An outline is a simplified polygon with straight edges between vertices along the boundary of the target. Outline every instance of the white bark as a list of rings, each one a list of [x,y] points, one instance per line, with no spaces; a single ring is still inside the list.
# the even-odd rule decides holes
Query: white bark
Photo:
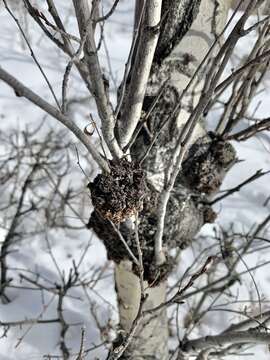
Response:
[[[139,326],[129,348],[128,348],[133,357],[139,360],[144,358],[150,355],[157,359],[164,360],[168,360],[168,331],[166,309],[161,310],[163,311],[157,312],[156,316],[148,323],[150,316],[144,317],[143,322]],[[118,265],[116,265],[115,278],[119,303],[120,327],[128,333],[138,312],[141,295],[140,281],[138,277],[131,272],[131,263],[128,261],[123,261]],[[144,281],[144,286],[145,292],[148,296],[146,302],[144,303],[143,310],[147,310],[156,307],[165,301],[166,297],[166,283],[164,282],[158,287],[148,288],[149,284]]]
[[[213,35],[218,36],[222,31],[225,25],[230,5],[229,1],[221,1],[216,14],[215,6],[213,1],[203,0],[200,6],[199,13],[191,28],[180,43],[174,50],[166,61],[169,62],[173,60],[180,59],[187,55],[192,59],[187,73],[176,71],[173,75],[170,83],[182,92],[189,84],[192,76],[207,54],[214,40]],[[158,265],[164,263],[165,259],[162,246],[162,240],[167,206],[174,183],[181,167],[181,164],[188,146],[182,147],[180,143],[179,152],[175,152],[174,158],[168,172],[168,176],[169,180],[164,189],[160,198],[158,227],[155,238],[155,258]],[[177,119],[179,128],[183,127],[190,117],[190,113],[187,109],[189,108],[188,104],[191,98],[185,97],[182,107]],[[197,123],[189,140],[187,145],[191,145],[198,138],[202,136],[205,132],[201,124]],[[192,97],[193,108],[197,105],[203,85],[203,81],[196,82],[196,87],[191,86],[189,92],[194,89],[196,94]],[[212,55],[218,50],[218,43]]]
[[[214,1],[202,0],[199,13],[192,26],[192,27],[184,37],[181,42],[180,46],[175,49],[168,60],[175,58],[181,58],[184,54],[188,54],[192,56],[190,74],[193,74],[206,55],[214,40],[213,35],[212,23],[214,14]],[[230,7],[230,1],[226,0],[219,1],[218,13],[216,17],[216,33],[217,35],[221,33],[225,25]],[[171,83],[180,89],[185,89],[191,78],[183,73],[177,72],[176,73]],[[178,122],[179,126],[183,126],[190,114],[184,107],[178,117]],[[195,106],[199,99],[201,90],[203,85],[203,80],[196,85],[196,95],[194,96],[193,107]],[[199,124],[193,135],[193,141],[197,138],[202,135],[202,128]],[[218,45],[212,55],[218,50]]]
[[[171,82],[180,92],[184,90],[189,82],[192,75],[207,53],[213,41],[214,37],[212,31],[211,17],[214,10],[214,2],[211,0],[202,0],[199,13],[191,28],[179,45],[172,53],[166,61],[182,57],[187,53],[192,59],[189,68],[189,76],[183,73],[175,72],[172,77]],[[140,287],[139,278],[134,275],[131,271],[131,263],[126,262],[116,266],[116,285],[118,294],[120,317],[120,323],[124,330],[128,331],[138,311],[140,299]],[[166,311],[164,310],[159,316],[148,325],[143,328],[140,326],[137,336],[131,346],[135,359],[143,358],[143,354],[149,354],[156,357],[156,359],[169,359],[167,346],[168,340],[168,330],[166,320]],[[166,286],[165,281],[158,286],[148,289],[149,297],[145,305],[148,309],[159,305],[164,302]],[[229,0],[221,0],[217,20],[216,29],[217,33],[221,32],[225,25],[230,4]],[[178,126],[181,128],[187,120],[190,114],[186,109],[183,109],[178,117]],[[193,142],[205,133],[202,125],[198,124],[196,127],[191,140]],[[193,100],[194,107],[199,100],[199,92]],[[160,241],[156,251],[158,252],[162,251],[162,245]],[[202,89],[202,81],[196,89]],[[153,178],[157,175],[153,173]],[[127,136],[124,141],[126,144]]]
[[[128,90],[127,98],[124,102],[124,109],[122,123],[120,130],[120,137],[121,146],[124,147],[129,141],[140,119],[142,107],[152,63],[158,39],[159,30],[158,30],[161,14],[161,8],[162,0],[147,0],[144,9],[145,9],[142,24],[142,34],[139,41],[138,50],[133,68],[131,80],[131,84]]]
[[[122,156],[122,152],[119,146],[114,134],[115,120],[112,107],[107,93],[105,87],[101,68],[95,43],[94,28],[95,28],[94,17],[91,13],[92,10],[90,0],[73,0],[74,7],[76,12],[76,16],[82,41],[84,42],[84,54],[89,70],[89,74],[91,82],[91,92],[95,99],[102,126],[102,133],[105,141],[113,157],[119,158]]]

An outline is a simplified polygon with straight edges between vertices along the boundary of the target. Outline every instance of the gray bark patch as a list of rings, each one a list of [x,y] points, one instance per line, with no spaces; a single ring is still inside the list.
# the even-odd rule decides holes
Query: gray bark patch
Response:
[[[162,5],[162,15],[165,19],[161,25],[161,27],[159,39],[155,53],[154,59],[154,63],[161,64],[164,59],[172,52],[175,46],[179,44],[179,43],[191,26],[198,13],[201,0],[163,0]]]

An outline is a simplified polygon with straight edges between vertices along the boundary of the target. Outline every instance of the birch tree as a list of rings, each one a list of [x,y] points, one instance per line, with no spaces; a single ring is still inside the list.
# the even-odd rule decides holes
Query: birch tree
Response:
[[[222,195],[217,194],[227,172],[239,161],[231,140],[242,141],[259,132],[269,130],[270,119],[261,119],[250,126],[238,130],[238,125],[249,113],[249,105],[269,69],[269,5],[267,1],[197,0],[136,0],[132,43],[115,105],[110,97],[110,84],[100,64],[97,30],[114,12],[121,2],[114,1],[109,12],[103,14],[101,1],[73,0],[72,4],[77,22],[79,37],[67,32],[55,1],[47,0],[50,19],[45,16],[34,2],[23,0],[28,15],[38,24],[48,39],[70,57],[63,77],[62,96],[58,97],[50,86],[54,100],[53,104],[41,97],[0,66],[0,79],[12,88],[16,95],[24,98],[40,108],[65,127],[83,144],[100,169],[99,174],[89,182],[88,187],[93,206],[87,226],[105,245],[108,257],[115,265],[115,285],[117,293],[120,329],[106,359],[201,359],[220,358],[239,346],[256,343],[269,344],[270,338],[267,329],[269,314],[265,312],[234,325],[215,335],[190,339],[188,330],[173,352],[169,347],[169,332],[168,313],[174,304],[181,313],[181,305],[187,298],[200,296],[191,322],[177,325],[190,330],[194,324],[208,295],[228,289],[240,278],[236,267],[249,249],[253,241],[267,226],[270,220],[269,216],[248,235],[247,241],[235,250],[224,249],[215,256],[203,255],[192,274],[188,272],[169,294],[167,281],[181,258],[181,252],[198,240],[196,236],[205,223],[215,223],[217,215],[212,207],[214,203],[238,190],[247,183],[264,176],[265,172],[258,172],[244,183]],[[82,83],[94,99],[99,119],[90,118],[91,131],[87,128],[81,129],[66,110],[70,71],[77,70]],[[241,60],[229,75],[226,70],[238,41],[252,32],[256,33],[256,40],[247,58]],[[223,98],[224,94],[228,97],[213,131],[209,131],[206,119],[213,108]],[[226,263],[227,272],[219,277],[215,272],[220,263]],[[100,145],[98,149],[92,139],[92,131],[98,135]],[[6,10],[14,17],[8,0],[2,0]],[[193,285],[199,285],[201,278],[207,278],[206,284],[194,290]],[[250,26],[250,16],[257,15],[257,21]],[[19,28],[29,47],[25,30]],[[82,352],[77,359],[83,359]],[[33,54],[33,60],[39,65]]]

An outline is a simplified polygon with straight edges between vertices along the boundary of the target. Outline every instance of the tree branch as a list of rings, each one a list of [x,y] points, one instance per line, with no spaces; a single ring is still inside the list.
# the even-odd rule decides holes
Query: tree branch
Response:
[[[224,345],[242,343],[269,344],[270,340],[270,334],[264,333],[259,331],[255,331],[251,329],[247,331],[237,332],[229,332],[229,333],[212,336],[207,336],[203,337],[193,340],[186,341],[182,346],[182,350],[186,352],[199,350],[211,347],[219,347]]]
[[[119,130],[119,140],[122,147],[124,147],[128,143],[132,136],[140,119],[143,102],[146,90],[147,84],[158,39],[159,31],[159,25],[161,17],[161,0],[148,0],[144,7],[144,16],[142,22],[142,27],[136,56],[131,76],[130,86],[129,86],[126,97],[123,102],[124,106],[121,124]]]
[[[96,150],[95,145],[91,143],[88,137],[67,117],[61,113],[58,109],[54,107],[19,81],[14,77],[7,72],[0,66],[0,79],[10,86],[15,92],[17,96],[25,97],[31,102],[59,121],[73,133],[87,149],[101,168],[105,171],[109,172],[109,168],[107,163]]]
[[[112,107],[109,100],[107,90],[106,92],[103,76],[100,65],[95,42],[94,34],[95,20],[93,16],[95,9],[91,9],[90,6],[89,1],[85,0],[73,0],[73,4],[75,9],[78,25],[82,41],[85,39],[84,48],[84,53],[89,70],[91,80],[92,90],[91,90],[96,102],[98,111],[102,125],[102,132],[105,141],[113,157],[118,158],[122,157],[122,153],[114,134],[115,120]]]
[[[229,140],[244,141],[255,135],[256,133],[268,130],[270,130],[270,118],[266,118],[243,130],[237,133],[226,136],[226,139]]]

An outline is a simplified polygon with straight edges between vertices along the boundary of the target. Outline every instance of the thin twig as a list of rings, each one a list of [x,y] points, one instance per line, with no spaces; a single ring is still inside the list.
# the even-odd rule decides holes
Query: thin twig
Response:
[[[128,253],[134,262],[138,267],[140,267],[140,263],[138,259],[136,258],[126,241],[121,233],[114,223],[110,220],[108,220],[116,233],[128,252]]]
[[[53,97],[57,106],[59,109],[61,108],[57,98],[51,84],[47,77],[38,60],[37,59],[30,43],[28,40],[26,35],[18,20],[14,15],[8,6],[6,2],[6,0],[3,0],[6,9],[16,23],[30,51],[31,56],[39,69],[48,86]]]
[[[143,257],[142,250],[140,244],[139,236],[138,221],[138,213],[136,213],[135,224],[135,238],[138,255],[139,261],[139,267],[140,281],[141,293],[141,297],[145,298],[144,283],[144,272]]]
[[[115,0],[114,3],[111,8],[108,12],[108,13],[101,17],[100,17],[96,20],[95,21],[96,23],[101,22],[103,22],[107,20],[114,12],[119,2],[119,0]]]
[[[18,96],[21,96],[26,98],[30,101],[59,121],[65,126],[82,142],[99,165],[103,169],[107,172],[111,172],[110,171],[106,162],[100,155],[96,150],[93,144],[89,140],[87,136],[79,129],[75,123],[57,109],[47,102],[42,98],[24,85],[11,75],[7,72],[0,66],[0,79],[2,80],[10,86],[11,86]]]
[[[260,178],[265,175],[269,174],[270,172],[270,171],[263,172],[262,170],[258,170],[258,171],[247,179],[233,188],[228,190],[222,195],[216,198],[210,202],[207,203],[212,206],[214,204],[235,193],[236,192],[240,191],[244,186]]]

